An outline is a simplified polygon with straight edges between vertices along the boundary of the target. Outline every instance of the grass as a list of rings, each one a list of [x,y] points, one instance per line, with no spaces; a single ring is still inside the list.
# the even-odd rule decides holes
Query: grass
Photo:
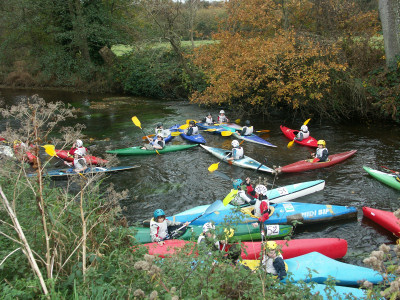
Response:
[[[114,45],[110,48],[116,56],[121,56],[129,53],[133,51],[134,51],[134,46],[118,44],[119,45]],[[152,44],[152,48],[156,49],[161,48],[170,49],[171,47],[170,43],[166,42],[161,42],[163,43],[158,43]],[[212,40],[202,40],[200,41],[194,41],[195,47],[203,46],[204,45],[216,43]],[[191,42],[189,41],[182,41],[181,43],[183,48],[187,47],[191,47]]]

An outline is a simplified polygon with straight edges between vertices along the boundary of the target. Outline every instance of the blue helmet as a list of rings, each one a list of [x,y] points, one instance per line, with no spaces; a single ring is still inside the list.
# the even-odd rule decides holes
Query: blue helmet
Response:
[[[236,189],[240,189],[238,188],[242,185],[243,181],[240,179],[236,179],[234,180],[233,181],[233,188]]]
[[[161,216],[165,216],[165,212],[161,209],[157,209],[157,211],[156,209],[153,215],[155,220],[159,217]]]

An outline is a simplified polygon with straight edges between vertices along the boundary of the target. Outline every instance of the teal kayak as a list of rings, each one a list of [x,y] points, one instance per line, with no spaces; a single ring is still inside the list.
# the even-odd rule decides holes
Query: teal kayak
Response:
[[[389,186],[398,190],[400,190],[400,182],[395,178],[398,177],[394,174],[390,174],[376,170],[373,169],[365,166],[363,166],[364,170],[370,175],[374,178],[383,183]]]
[[[64,169],[60,169],[50,170],[43,172],[43,176],[58,177],[64,177],[80,175],[82,176],[93,175],[100,173],[106,173],[115,172],[134,169],[140,167],[140,165],[136,165],[134,166],[124,166],[107,168],[99,167],[91,167],[87,168],[84,172],[78,173],[77,173],[72,169],[74,168]],[[26,175],[29,177],[33,177],[37,176],[37,173],[31,173]]]
[[[197,144],[181,144],[177,145],[169,145],[165,146],[162,150],[156,150],[158,151],[152,150],[144,150],[140,148],[142,147],[132,147],[120,149],[106,151],[106,153],[115,154],[118,156],[140,155],[157,155],[157,152],[160,154],[165,153],[184,150],[197,146]]]
[[[225,159],[232,151],[214,147],[210,147],[203,145],[199,145],[203,148],[215,156],[219,159],[224,161],[230,164],[244,168],[247,168],[261,171],[276,174],[275,170],[274,170],[255,160],[245,155],[244,156],[243,158],[235,160],[230,160],[228,161]]]
[[[228,232],[230,237],[229,237],[228,241],[231,242],[246,241],[261,240],[261,236],[259,227],[255,228],[249,224],[238,224],[240,225],[235,225],[230,228],[219,226],[216,227],[216,232],[218,236],[224,237],[226,231]],[[265,234],[268,239],[272,239],[281,238],[288,235],[292,233],[293,227],[290,225],[265,225]],[[129,227],[132,234],[138,243],[151,243],[150,232],[150,227]],[[183,234],[176,238],[176,239],[197,241],[198,237],[202,233],[203,229],[201,225],[195,226],[190,226],[185,230]],[[226,230],[224,233],[224,228],[228,228]]]

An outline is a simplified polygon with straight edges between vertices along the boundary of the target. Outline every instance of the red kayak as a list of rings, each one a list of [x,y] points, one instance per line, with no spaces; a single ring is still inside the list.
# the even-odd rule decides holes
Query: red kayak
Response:
[[[95,156],[87,155],[85,157],[87,163],[90,164],[95,165],[102,164],[106,164],[108,161]],[[69,151],[65,150],[55,150],[58,157],[64,160],[71,162],[73,162],[74,158],[72,158],[74,157],[69,155]]]
[[[301,145],[306,146],[317,148],[318,147],[316,139],[310,136],[309,137],[300,141],[295,140],[295,142]],[[295,137],[299,131],[288,128],[282,125],[281,124],[280,128],[286,137],[291,140],[294,140]]]
[[[358,150],[352,150],[350,151],[332,155],[329,155],[328,160],[329,161],[323,162],[315,162],[311,159],[306,160],[302,160],[276,169],[277,172],[283,172],[287,173],[300,172],[332,166],[333,165],[341,162],[354,155],[357,151]]]
[[[285,240],[276,240],[277,244],[282,245],[282,254],[285,259],[303,255],[315,251],[334,259],[344,257],[347,252],[347,240],[336,238],[318,238],[316,239],[300,239],[287,241]],[[148,248],[150,254],[162,257],[173,254],[186,245],[190,245],[195,246],[195,242],[180,240],[167,240],[163,246],[160,246],[156,243],[150,243],[142,245]],[[244,259],[252,259],[250,260],[258,259],[261,251],[261,241],[256,242],[242,242],[242,252],[241,257]],[[224,248],[226,252],[229,249],[230,245],[228,245]]]
[[[397,218],[392,212],[386,211],[381,210],[368,207],[364,207],[362,208],[364,216],[375,222],[391,232],[398,237],[400,237],[400,219]]]

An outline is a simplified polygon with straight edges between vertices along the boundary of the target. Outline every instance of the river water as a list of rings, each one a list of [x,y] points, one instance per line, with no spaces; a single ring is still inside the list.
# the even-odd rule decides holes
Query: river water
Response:
[[[340,125],[312,119],[308,125],[312,136],[318,139],[325,139],[331,154],[343,152],[353,149],[359,150],[355,156],[340,164],[328,168],[300,173],[282,174],[274,180],[274,176],[221,163],[217,169],[232,178],[266,179],[276,187],[301,182],[322,179],[326,181],[326,186],[323,191],[294,200],[300,202],[354,206],[358,208],[358,217],[350,220],[314,225],[296,229],[292,238],[315,238],[330,237],[343,238],[348,241],[348,252],[343,261],[363,266],[362,260],[382,243],[394,244],[396,240],[393,235],[363,217],[361,207],[366,206],[393,211],[400,207],[398,191],[382,184],[369,176],[363,169],[363,164],[378,169],[383,165],[393,169],[398,168],[399,143],[398,138],[400,131],[398,127],[371,120],[368,124],[349,121]],[[128,197],[121,202],[121,206],[130,224],[150,218],[155,209],[162,208],[169,216],[195,206],[209,204],[218,199],[223,199],[231,188],[231,182],[208,172],[208,166],[219,161],[199,146],[188,150],[152,156],[128,156],[119,158],[118,165],[142,165],[133,171],[117,173],[106,179],[106,183],[112,183],[117,191],[129,190]],[[20,96],[30,96],[36,93],[47,101],[61,101],[71,104],[78,109],[78,119],[71,119],[69,123],[76,122],[86,125],[83,138],[85,145],[95,145],[89,148],[94,156],[104,156],[104,150],[123,148],[142,144],[143,132],[130,121],[132,116],[138,117],[146,134],[153,133],[156,122],[163,122],[165,127],[185,123],[187,119],[200,120],[210,110],[180,101],[166,101],[111,95],[88,95],[57,91],[37,91],[0,89],[0,96],[4,99],[7,106],[17,103]],[[267,129],[271,131],[261,136],[278,147],[274,148],[244,142],[245,154],[259,161],[265,160],[268,167],[286,165],[307,157],[312,149],[295,144],[291,149],[286,148],[288,141],[278,127],[284,125],[290,128],[299,128],[305,120],[291,119],[281,114],[273,116],[267,120],[252,118],[252,123],[257,130]],[[227,149],[231,148],[231,137],[223,137],[209,133],[203,133],[208,145]],[[225,108],[227,116],[233,120],[238,118],[234,110]],[[179,137],[175,137],[172,143],[186,143]],[[0,132],[5,128],[4,120],[0,119]],[[215,109],[210,112],[216,119],[219,109]]]

